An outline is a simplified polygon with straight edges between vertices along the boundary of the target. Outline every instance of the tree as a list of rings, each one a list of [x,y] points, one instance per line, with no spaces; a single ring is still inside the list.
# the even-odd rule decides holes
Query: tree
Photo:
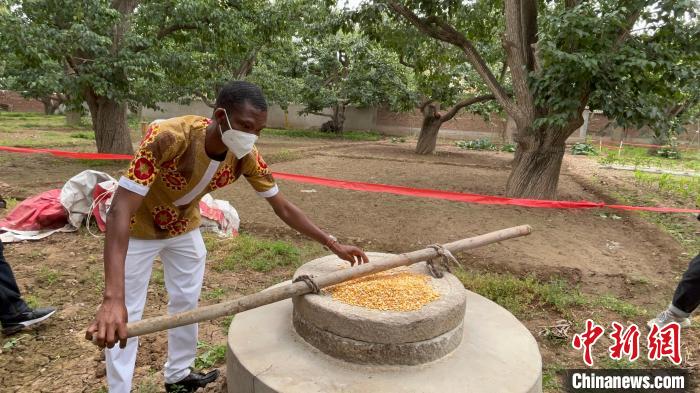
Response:
[[[167,79],[178,73],[183,58],[208,59],[209,52],[201,52],[185,45],[196,37],[201,43],[210,42],[210,46],[237,40],[235,26],[241,25],[240,10],[246,10],[250,4],[245,0],[230,3],[213,0],[170,0],[166,1],[144,0],[115,0],[109,1],[91,0],[80,2],[59,2],[47,0],[7,0],[3,3],[11,12],[0,15],[0,31],[8,46],[26,72],[36,76],[46,75],[47,66],[51,65],[52,73],[60,69],[66,73],[60,84],[72,105],[79,106],[85,101],[90,111],[98,152],[132,153],[132,145],[127,123],[127,107],[147,106],[155,109],[158,102],[174,96],[179,84],[187,85],[188,78],[196,78],[197,72],[182,72],[177,79]]]
[[[411,103],[409,80],[404,68],[400,65],[396,56],[356,33],[338,33],[301,41],[300,53],[303,69],[303,82],[300,94],[301,101],[305,106],[301,114],[313,114],[330,118],[322,129],[335,132],[342,132],[345,119],[345,111],[348,105],[361,107],[385,105],[391,108],[403,109]],[[320,112],[325,108],[331,108],[332,114]]]
[[[9,36],[0,40],[0,50],[4,55],[1,68],[0,88],[19,92],[24,98],[40,100],[44,106],[44,113],[48,115],[54,114],[61,104],[66,101],[66,97],[63,93],[63,83],[66,76],[65,69],[55,62],[48,60],[44,55],[46,48],[41,48],[31,60],[33,66],[27,67],[24,62],[28,58],[19,56],[12,50],[13,37]],[[0,18],[5,18],[9,15],[9,11],[0,12]]]
[[[463,109],[486,116],[491,113],[500,111],[497,105],[478,105],[495,99],[468,64],[464,63],[462,56],[451,49],[449,44],[435,41],[412,28],[401,23],[397,23],[386,13],[381,10],[365,8],[359,12],[350,13],[350,18],[360,26],[362,32],[382,46],[396,53],[401,64],[409,68],[413,74],[415,93],[415,108],[419,110],[423,117],[416,149],[417,154],[430,154],[434,152],[439,131],[442,125],[453,118]],[[504,63],[504,59],[493,56],[497,52],[488,48],[487,53],[490,64]],[[500,80],[504,79],[503,71]]]
[[[326,6],[309,0],[278,0],[273,2],[266,0],[249,0],[230,9],[228,18],[231,24],[225,28],[226,32],[216,31],[216,34],[203,34],[199,32],[186,32],[187,39],[171,43],[171,47],[159,47],[160,57],[167,59],[168,65],[164,70],[168,83],[167,98],[184,102],[199,99],[212,108],[216,97],[223,84],[231,80],[259,79],[255,82],[265,82],[263,87],[268,96],[275,97],[276,88],[286,89],[285,85],[271,85],[267,79],[256,78],[252,77],[254,70],[261,65],[270,70],[270,64],[288,58],[288,52],[292,39],[307,22],[309,12]],[[267,73],[266,77],[277,79],[275,75]]]
[[[506,195],[516,197],[555,198],[566,139],[583,124],[582,112],[588,104],[614,116],[624,111],[616,108],[630,104],[621,100],[605,101],[604,97],[623,81],[636,78],[640,70],[650,68],[662,75],[671,66],[666,62],[655,62],[649,55],[667,52],[671,48],[686,44],[686,50],[697,52],[697,47],[698,23],[687,15],[694,15],[693,1],[610,0],[588,1],[567,0],[542,4],[534,0],[505,0],[501,2],[479,1],[467,2],[408,0],[383,0],[376,3],[391,12],[400,20],[417,28],[422,34],[451,45],[461,53],[464,59],[476,72],[504,110],[515,122],[518,131],[514,137],[517,144],[513,167],[506,186]],[[482,42],[489,42],[480,26],[485,22],[492,26],[496,17],[502,20],[502,52],[506,60],[513,91],[511,96],[483,56]],[[664,90],[675,84],[662,78],[631,86],[640,92],[650,88],[666,97]],[[653,51],[644,50],[645,41],[655,46]],[[635,26],[650,26],[643,31],[633,31]],[[684,66],[698,68],[696,63]]]

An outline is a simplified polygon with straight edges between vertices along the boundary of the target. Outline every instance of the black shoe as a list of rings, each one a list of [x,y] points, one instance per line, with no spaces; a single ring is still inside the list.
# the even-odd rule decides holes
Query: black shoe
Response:
[[[8,336],[16,333],[28,327],[39,323],[45,320],[57,311],[55,307],[47,307],[27,311],[19,314],[11,319],[4,320],[2,323],[2,335]]]
[[[190,393],[195,392],[198,388],[203,387],[219,378],[219,370],[216,369],[205,374],[192,372],[185,378],[178,382],[170,384],[166,383],[165,386],[166,392],[171,393]]]

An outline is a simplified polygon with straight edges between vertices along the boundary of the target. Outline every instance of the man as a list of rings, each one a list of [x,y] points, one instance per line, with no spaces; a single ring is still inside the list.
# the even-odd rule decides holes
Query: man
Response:
[[[168,309],[171,314],[186,311],[197,307],[205,266],[206,251],[199,229],[200,221],[198,202],[204,194],[232,183],[242,175],[261,197],[266,198],[276,214],[289,226],[323,244],[341,258],[353,263],[368,263],[367,255],[357,247],[339,244],[334,237],[325,233],[312,223],[301,211],[282,196],[267,166],[254,145],[267,120],[267,105],[261,90],[252,83],[237,81],[226,84],[218,95],[212,120],[196,116],[179,117],[152,124],[134,157],[126,175],[121,178],[109,212],[104,252],[105,284],[104,297],[95,319],[86,332],[86,338],[95,340],[99,346],[106,347],[107,378],[110,392],[125,393],[130,391],[137,350],[137,338],[126,339],[126,322],[140,320],[144,307],[153,258],[159,254],[163,263],[165,284],[169,295]],[[168,330],[168,358],[164,368],[166,392],[191,392],[215,380],[218,376],[217,369],[204,375],[190,370],[196,354],[197,324]]]
[[[660,328],[672,322],[678,322],[681,327],[691,327],[690,314],[700,306],[700,253],[690,261],[688,269],[684,273],[677,287],[670,305],[655,318],[647,322],[650,329],[653,324],[657,324]]]
[[[31,309],[21,297],[21,294],[10,266],[4,256],[3,244],[0,240],[0,325],[2,325],[2,335],[8,336],[16,333],[28,327],[39,324],[51,316],[57,310],[52,307]],[[5,207],[5,202],[0,197],[0,207]]]
[[[666,310],[662,311],[657,317],[647,322],[647,325],[651,328],[653,324],[657,324],[660,328],[672,322],[678,322],[681,327],[691,327],[690,314],[700,306],[700,253],[694,258],[692,259],[678,284],[671,303]],[[700,214],[696,217],[700,222]]]

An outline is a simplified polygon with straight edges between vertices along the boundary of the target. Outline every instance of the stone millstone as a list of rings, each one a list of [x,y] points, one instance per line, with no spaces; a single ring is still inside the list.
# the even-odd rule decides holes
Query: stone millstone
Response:
[[[327,354],[340,359],[357,363],[411,365],[429,362],[441,358],[454,350],[461,343],[466,300],[466,291],[458,279],[449,273],[439,279],[430,277],[425,263],[411,265],[408,271],[427,275],[431,286],[439,293],[440,298],[415,311],[399,312],[374,310],[343,303],[334,299],[325,291],[318,295],[310,294],[293,299],[293,322],[296,332],[310,344]],[[349,267],[348,263],[332,255],[311,261],[298,269],[294,276],[305,275],[318,276]],[[367,253],[371,260],[388,257],[392,254]]]

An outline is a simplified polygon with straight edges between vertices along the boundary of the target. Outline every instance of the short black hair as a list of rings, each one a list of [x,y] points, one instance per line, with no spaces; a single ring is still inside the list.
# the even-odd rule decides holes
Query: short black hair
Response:
[[[215,108],[224,108],[230,114],[235,110],[240,110],[246,102],[250,103],[253,107],[261,111],[267,111],[267,103],[261,88],[254,84],[246,81],[232,81],[225,84],[220,90],[215,103]]]

